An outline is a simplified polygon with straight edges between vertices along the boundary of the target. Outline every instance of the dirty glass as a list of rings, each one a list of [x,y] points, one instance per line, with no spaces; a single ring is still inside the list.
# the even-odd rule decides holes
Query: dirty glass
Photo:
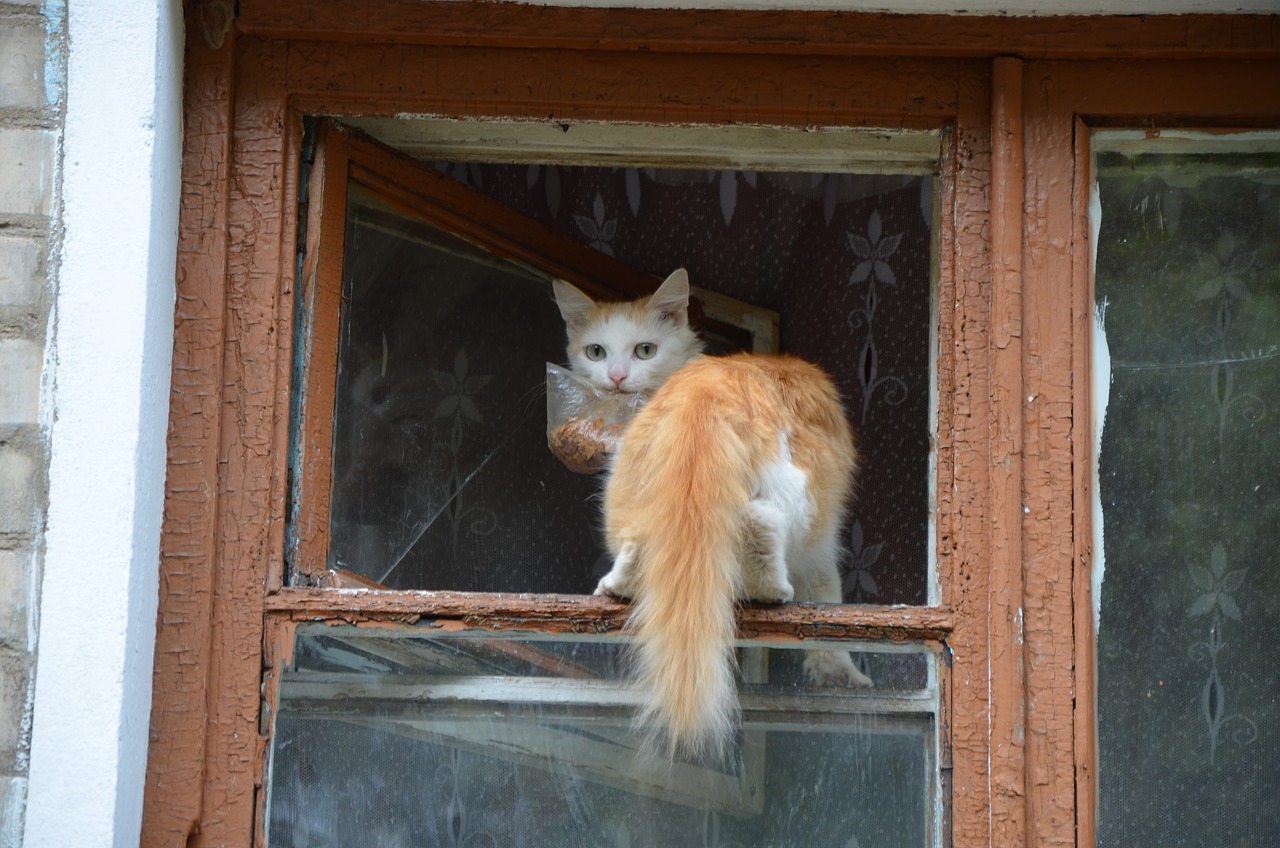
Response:
[[[1102,535],[1096,547],[1101,608],[1098,635],[1099,845],[1273,846],[1280,831],[1280,141],[1276,136],[1146,138],[1114,133],[1096,138],[1100,227],[1096,263],[1096,411],[1103,411],[1098,472]]]
[[[800,665],[808,646],[741,646],[743,723],[734,755],[718,765],[665,760],[639,744],[630,724],[635,694],[626,682],[623,644],[615,637],[540,638],[493,633],[444,633],[432,628],[380,629],[317,625],[299,628],[291,663],[281,677],[269,771],[266,828],[271,848],[398,846],[652,848],[907,848],[937,844],[937,691],[933,655],[918,646],[860,647],[856,657],[877,682],[876,689],[816,688],[805,684]]]
[[[334,433],[330,568],[352,571],[388,588],[588,593],[608,568],[597,529],[601,480],[568,472],[545,448],[544,363],[565,361],[563,324],[545,278],[380,203],[353,184],[349,203]],[[863,455],[853,514],[842,535],[845,601],[876,603],[927,603],[930,549],[935,179],[927,175],[802,174],[551,166],[442,164],[437,167],[527,217],[658,278],[683,265],[696,285],[781,314],[781,349],[824,365],[841,389]]]
[[[550,280],[514,263],[501,261],[459,238],[384,207],[376,198],[353,184],[349,204],[335,404],[329,567],[349,570],[392,588],[588,592],[594,590],[593,565],[601,555],[592,522],[599,481],[563,469],[546,449],[545,363],[562,359],[565,328],[553,301]]]

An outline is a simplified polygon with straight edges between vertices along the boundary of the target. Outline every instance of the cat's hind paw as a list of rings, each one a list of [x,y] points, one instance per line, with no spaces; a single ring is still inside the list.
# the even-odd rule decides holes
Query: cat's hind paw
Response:
[[[817,686],[874,687],[874,682],[855,665],[847,652],[841,651],[820,651],[809,654],[804,661],[804,668],[807,678]]]

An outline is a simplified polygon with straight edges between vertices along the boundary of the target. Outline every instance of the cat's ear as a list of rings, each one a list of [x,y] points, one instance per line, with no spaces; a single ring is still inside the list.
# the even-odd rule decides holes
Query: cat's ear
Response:
[[[678,328],[688,325],[688,309],[690,290],[688,275],[683,267],[672,272],[650,298],[649,307],[655,311],[669,318]]]
[[[593,300],[571,284],[562,280],[553,280],[554,295],[561,314],[567,326],[573,328],[581,326],[597,307]]]

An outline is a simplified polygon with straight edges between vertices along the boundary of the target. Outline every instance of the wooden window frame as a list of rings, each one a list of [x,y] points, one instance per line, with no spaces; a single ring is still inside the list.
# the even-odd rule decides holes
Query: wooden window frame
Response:
[[[284,586],[289,416],[303,116],[407,113],[537,120],[739,123],[804,127],[812,124],[949,129],[942,160],[936,543],[941,603],[922,607],[804,606],[744,609],[738,621],[742,635],[924,641],[939,646],[950,668],[941,681],[945,845],[1093,845],[1097,786],[1090,550],[1092,444],[1088,437],[1092,297],[1087,202],[1089,126],[1251,128],[1280,126],[1280,91],[1262,81],[1280,78],[1280,19],[1273,17],[998,19],[798,12],[639,11],[375,0],[353,15],[340,6],[289,0],[242,0],[234,26],[222,28],[216,3],[188,3],[184,159],[171,417],[144,846],[258,844],[275,669],[289,658],[292,628],[305,621],[404,622],[433,618],[478,627],[536,626],[549,632],[620,628],[627,608],[605,599],[551,596],[535,598],[438,592],[344,593]]]

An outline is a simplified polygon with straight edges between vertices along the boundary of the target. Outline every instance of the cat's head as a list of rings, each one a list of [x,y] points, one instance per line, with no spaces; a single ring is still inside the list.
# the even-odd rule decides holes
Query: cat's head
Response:
[[[625,303],[598,303],[567,282],[555,281],[554,286],[556,300],[567,327],[569,365],[572,371],[602,390],[650,395],[676,370],[702,351],[702,347],[688,320],[689,286],[687,271],[679,268],[667,278],[652,296]]]

